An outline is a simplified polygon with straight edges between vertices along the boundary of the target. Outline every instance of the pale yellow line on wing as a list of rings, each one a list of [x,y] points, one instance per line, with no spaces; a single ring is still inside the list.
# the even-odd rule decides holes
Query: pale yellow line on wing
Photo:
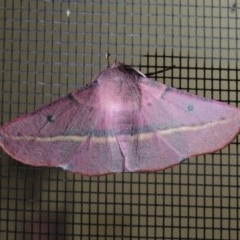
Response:
[[[45,142],[68,141],[79,142],[83,142],[88,138],[90,137],[93,141],[98,143],[102,143],[106,142],[106,140],[109,142],[116,142],[117,140],[115,136],[106,136],[102,137],[94,136],[91,137],[87,135],[83,136],[73,135],[58,135],[60,136],[46,137],[24,136],[20,136],[10,137],[11,139],[16,140],[34,141]],[[163,130],[159,130],[154,132],[142,132],[140,135],[140,139],[143,140],[151,138],[153,134],[159,134],[160,136],[164,136],[169,135],[180,132],[198,131],[213,127],[220,124],[224,124],[233,119],[229,119],[231,120],[225,120],[217,121],[209,123],[203,125],[193,126],[184,126],[176,128],[172,128]],[[132,139],[135,139],[139,137],[137,133],[136,135],[131,136]]]
[[[207,123],[202,125],[188,126],[184,126],[176,128],[172,128],[161,130],[159,130],[155,132],[142,133],[140,136],[141,140],[149,139],[154,134],[158,134],[161,136],[165,136],[180,132],[192,132],[207,129],[215,126],[220,124],[221,125],[225,124],[232,120],[233,119],[228,119],[230,120],[223,120]],[[134,136],[133,137],[134,139]]]

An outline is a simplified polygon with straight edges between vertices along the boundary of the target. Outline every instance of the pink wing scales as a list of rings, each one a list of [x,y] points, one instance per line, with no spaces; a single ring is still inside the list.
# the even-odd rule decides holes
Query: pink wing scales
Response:
[[[232,141],[239,131],[240,125],[240,110],[226,104],[196,96],[161,84],[148,79],[140,72],[130,67],[120,63],[116,63],[98,75],[96,79],[89,87],[74,92],[63,98],[32,113],[21,117],[3,126],[0,130],[0,144],[6,152],[21,162],[36,166],[52,166],[59,167],[86,175],[99,175],[114,172],[154,171],[161,170],[176,164],[186,158],[219,150]]]
[[[240,131],[240,110],[232,106],[217,101],[211,100],[169,87],[163,84],[154,82],[146,78],[142,78],[140,86],[143,100],[141,109],[135,119],[135,128],[137,128],[136,134],[128,138],[130,143],[125,152],[125,159],[126,171],[154,171],[163,169],[177,164],[181,161],[189,157],[207,153],[214,152],[224,147],[232,141]]]
[[[88,88],[82,90],[78,90],[61,99],[34,112],[23,116],[3,126],[0,130],[1,139],[0,144],[7,153],[23,163],[38,166],[53,166],[80,173],[87,175],[98,175],[113,172],[121,172],[123,167],[123,157],[116,139],[112,130],[111,124],[106,117],[104,111],[98,102],[99,98],[98,86],[93,84]]]

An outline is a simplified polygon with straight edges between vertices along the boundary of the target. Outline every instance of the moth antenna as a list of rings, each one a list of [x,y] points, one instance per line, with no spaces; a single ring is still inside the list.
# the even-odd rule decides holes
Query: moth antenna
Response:
[[[165,72],[166,71],[171,70],[177,67],[175,66],[177,65],[173,65],[173,66],[165,68],[165,69],[153,72],[147,73],[144,74],[148,77],[150,77],[152,75],[156,75],[156,74]]]

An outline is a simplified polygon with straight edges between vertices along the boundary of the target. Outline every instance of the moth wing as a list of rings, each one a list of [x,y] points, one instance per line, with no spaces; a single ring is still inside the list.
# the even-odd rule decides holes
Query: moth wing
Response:
[[[135,133],[129,139],[129,146],[126,154],[125,167],[126,171],[154,171],[161,170],[174,165],[189,157],[214,152],[224,147],[232,141],[239,132],[240,126],[240,110],[227,104],[197,96],[174,88],[168,87],[163,84],[154,82],[144,77],[141,82],[142,106],[134,121],[134,125]]]
[[[22,116],[0,128],[0,144],[5,151],[14,158],[26,164],[37,166],[44,166],[61,167],[61,168],[86,175],[99,175],[111,172],[122,172],[123,157],[112,129],[111,119],[107,117],[100,100],[102,97],[98,90],[98,86],[94,84],[85,89],[76,91],[32,113]]]

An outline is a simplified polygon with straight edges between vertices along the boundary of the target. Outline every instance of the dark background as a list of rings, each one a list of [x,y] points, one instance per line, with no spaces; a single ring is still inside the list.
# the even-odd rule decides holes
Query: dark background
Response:
[[[156,1],[127,0],[123,1],[72,1],[16,1],[0,0],[0,124],[7,122],[22,114],[29,112],[66,94],[81,85],[89,82],[101,70],[106,68],[107,64],[105,57],[106,51],[111,53],[110,62],[117,60],[138,67],[144,72],[154,72],[176,65],[170,70],[157,74],[156,80],[196,94],[238,106],[240,99],[239,90],[239,38],[240,34],[239,7],[236,0],[208,1]],[[53,168],[43,168],[26,166],[15,161],[4,152],[0,151],[0,239],[129,239],[240,239],[240,213],[239,182],[240,170],[238,162],[239,144],[237,138],[234,142],[219,152],[187,160],[180,165],[157,173],[127,173],[96,177],[85,177]]]

